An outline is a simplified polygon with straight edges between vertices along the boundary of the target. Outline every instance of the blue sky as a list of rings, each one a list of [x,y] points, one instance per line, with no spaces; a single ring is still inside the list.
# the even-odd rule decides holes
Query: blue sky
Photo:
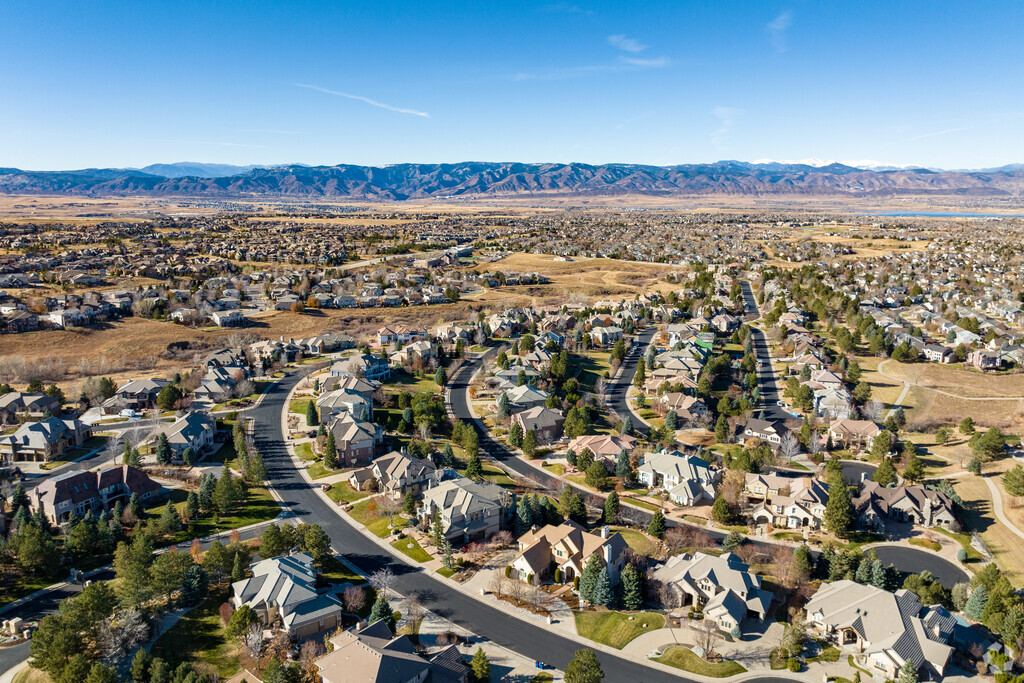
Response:
[[[503,2],[195,1],[6,0],[0,8],[0,166],[45,169],[143,165],[184,160],[226,163],[376,164],[475,160],[674,164],[727,159],[840,160],[973,169],[1024,161],[1024,5],[1018,2],[748,2],[586,2],[582,1]]]

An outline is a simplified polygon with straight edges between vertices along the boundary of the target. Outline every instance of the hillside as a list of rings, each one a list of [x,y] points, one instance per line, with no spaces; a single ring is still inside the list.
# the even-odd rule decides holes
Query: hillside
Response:
[[[253,169],[233,175],[214,177],[187,176],[172,177],[130,169],[89,169],[74,171],[38,172],[7,168],[0,169],[0,194],[66,194],[91,196],[120,195],[219,197],[274,196],[394,201],[454,197],[502,197],[532,195],[600,196],[638,194],[661,196],[706,195],[710,194],[760,196],[784,195],[861,197],[921,194],[972,196],[976,197],[1018,195],[1024,192],[1024,170],[1011,167],[994,171],[933,171],[925,169],[867,170],[836,164],[821,167],[778,163],[756,164],[732,161],[663,167],[625,164],[588,165],[584,164],[467,162],[451,164],[400,164],[383,167],[348,165],[312,167],[290,166]]]

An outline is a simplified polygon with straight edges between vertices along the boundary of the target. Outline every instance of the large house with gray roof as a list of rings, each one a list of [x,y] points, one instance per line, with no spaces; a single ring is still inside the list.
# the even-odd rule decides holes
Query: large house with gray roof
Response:
[[[14,433],[0,437],[0,460],[48,462],[59,458],[69,451],[83,446],[84,442],[93,436],[91,427],[76,419],[65,419],[51,417],[35,422],[23,423]]]
[[[692,555],[685,553],[674,556],[654,572],[654,578],[666,586],[676,602],[675,608],[690,604],[703,607],[704,618],[717,624],[720,629],[729,632],[740,626],[745,618],[750,617],[763,620],[774,597],[770,592],[762,588],[761,577],[751,572],[749,566],[732,553],[725,553],[718,557],[697,552]]]
[[[124,465],[93,471],[66,472],[48,479],[33,489],[30,494],[30,507],[41,510],[50,523],[59,524],[65,522],[73,515],[80,518],[90,511],[95,513],[110,508],[118,501],[127,504],[133,494],[138,496],[143,505],[148,506],[165,492],[160,485],[153,481],[141,470]]]
[[[922,606],[915,594],[904,588],[892,593],[882,589],[848,580],[824,583],[806,605],[807,621],[812,634],[832,641],[843,651],[852,654],[856,663],[878,680],[896,679],[905,661],[911,661],[914,667],[925,672],[931,678],[942,678],[950,661],[953,649],[949,644],[956,621],[947,611],[940,608]]]
[[[684,454],[678,451],[665,449],[659,452],[645,454],[637,469],[638,477],[641,483],[649,488],[663,488],[674,503],[686,506],[692,506],[703,500],[713,501],[715,497],[715,482],[718,474],[710,468],[707,462],[693,454]]]
[[[385,621],[380,620],[357,631],[340,631],[329,640],[333,647],[330,652],[316,662],[322,683],[466,683],[468,679],[468,670],[456,645],[451,645],[428,657],[420,656],[416,647],[407,635],[394,636]]]
[[[429,528],[435,511],[439,512],[444,536],[455,544],[460,544],[483,540],[510,526],[516,509],[516,499],[515,494],[497,485],[487,482],[476,482],[461,477],[440,483],[426,490],[418,510],[418,518],[422,528]]]
[[[297,638],[306,637],[325,630],[333,630],[341,624],[342,604],[332,593],[319,593],[316,585],[317,573],[311,556],[305,553],[298,553],[293,555],[270,558],[251,564],[252,577],[232,583],[233,596],[229,599],[231,604],[236,610],[245,604],[255,611],[264,625],[268,627],[278,627]]]

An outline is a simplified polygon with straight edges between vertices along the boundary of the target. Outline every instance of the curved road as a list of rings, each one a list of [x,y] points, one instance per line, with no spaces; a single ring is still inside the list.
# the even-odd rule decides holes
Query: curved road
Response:
[[[634,378],[639,360],[657,332],[652,326],[636,335],[636,342],[631,348],[620,368],[619,376],[608,383],[607,394],[608,405],[622,420],[627,416],[633,416],[633,412],[628,404],[627,394]],[[634,417],[634,432],[641,437],[646,437],[649,432],[648,426],[642,421]]]
[[[578,642],[558,635],[538,625],[518,619],[452,587],[447,580],[399,561],[338,515],[313,489],[300,474],[285,447],[281,427],[281,413],[286,407],[286,397],[299,378],[291,377],[278,383],[269,391],[260,405],[249,412],[256,420],[256,441],[268,468],[271,485],[289,508],[302,521],[319,523],[330,536],[334,548],[367,574],[388,565],[395,574],[395,589],[402,594],[420,593],[426,607],[482,637],[502,645],[533,659],[543,661],[564,669],[575,650],[582,647]],[[608,681],[671,681],[690,680],[683,676],[666,673],[635,661],[598,650],[597,655]],[[762,683],[791,680],[780,676],[767,676],[747,680]]]

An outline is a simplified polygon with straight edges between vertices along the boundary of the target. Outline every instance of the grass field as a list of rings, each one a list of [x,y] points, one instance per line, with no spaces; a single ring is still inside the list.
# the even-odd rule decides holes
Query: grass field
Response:
[[[939,552],[941,550],[941,546],[938,542],[923,538],[912,538],[908,540],[910,544],[935,552]]]
[[[317,459],[317,457],[313,452],[312,445],[309,441],[304,443],[301,443],[295,446],[295,454],[301,459],[305,461],[313,461]]]
[[[1009,397],[1018,398],[1024,396],[1024,374],[1008,374],[984,373],[974,370],[966,370],[959,364],[917,363],[907,364],[891,361],[883,368],[886,373],[900,380],[908,381],[912,384],[937,389],[965,397]]]
[[[6,605],[34,592],[45,588],[60,580],[48,577],[18,576],[11,576],[11,572],[5,572],[5,576],[0,583],[0,606]],[[61,576],[66,579],[66,574]]]
[[[401,371],[396,371],[383,383],[386,390],[391,392],[432,393],[438,393],[440,388],[434,381],[433,376],[418,378]]]
[[[610,371],[610,351],[602,350],[598,351],[590,351],[583,354],[575,354],[571,355],[570,374],[579,370],[578,379],[581,387],[586,391],[593,392],[597,379]]]
[[[354,505],[349,511],[350,515],[377,536],[383,538],[389,536],[392,530],[389,526],[389,521],[386,516],[381,515],[375,510],[371,512],[370,507],[371,502],[380,503],[371,499],[367,498]],[[400,515],[395,515],[393,519],[396,528],[403,528],[408,525],[408,519]]]
[[[32,667],[24,669],[14,676],[12,683],[52,683],[52,679],[46,672]]]
[[[424,550],[414,538],[406,537],[395,541],[391,543],[392,547],[406,555],[415,561],[422,563],[430,561],[432,558],[430,554]]]
[[[542,466],[557,476],[563,476],[566,470],[564,465],[560,463],[547,463]]]
[[[277,517],[281,509],[265,487],[250,487],[247,500],[228,515],[221,516],[215,525],[213,515],[205,515],[195,522],[193,536],[189,535],[188,530],[184,528],[175,535],[178,542],[189,540],[194,536],[201,537],[221,531],[239,528],[260,522],[272,520]],[[172,489],[171,498],[181,514],[185,504],[186,492],[180,489]],[[158,516],[162,510],[163,506],[159,504],[149,511]]]
[[[872,390],[872,398],[881,402],[888,408],[892,407],[901,392],[903,387],[902,383],[883,376],[877,370],[879,363],[883,360],[873,356],[857,356],[856,359],[862,370],[862,380],[868,382]],[[885,368],[890,368],[894,363],[888,363]]]
[[[609,611],[600,612],[574,612],[578,632],[580,636],[620,649],[640,635],[664,627],[665,617],[656,613],[625,613]]]
[[[688,648],[681,646],[672,646],[665,651],[662,656],[653,660],[691,673],[716,678],[724,678],[746,672],[746,668],[737,662],[730,660],[714,663],[708,662],[700,658]]]
[[[220,622],[219,607],[227,597],[227,593],[219,592],[185,615],[168,631],[156,640],[152,648],[152,654],[175,664],[183,661],[192,662],[202,662],[213,667],[221,679],[226,679],[237,673],[240,667],[238,656],[238,645],[226,636]]]
[[[1024,554],[1019,551],[1022,541],[1006,527],[997,521],[992,511],[992,503],[989,490],[983,480],[975,476],[966,476],[950,480],[966,505],[965,522],[968,529],[978,531],[997,564],[1015,587],[1024,586]]]
[[[339,473],[343,470],[331,470],[325,467],[322,461],[315,461],[307,468],[307,472],[311,478],[315,480],[324,477]]]
[[[328,496],[335,502],[355,502],[368,496],[368,493],[357,491],[350,486],[347,482],[340,482],[332,484],[326,492]]]
[[[365,582],[364,578],[348,569],[346,565],[341,562],[333,556],[329,556],[324,559],[324,565],[321,573],[328,582],[335,584],[349,583],[356,584],[361,584]]]
[[[651,556],[655,553],[658,547],[658,542],[642,532],[631,529],[617,527],[613,527],[611,531],[618,532],[633,551],[640,555]]]

